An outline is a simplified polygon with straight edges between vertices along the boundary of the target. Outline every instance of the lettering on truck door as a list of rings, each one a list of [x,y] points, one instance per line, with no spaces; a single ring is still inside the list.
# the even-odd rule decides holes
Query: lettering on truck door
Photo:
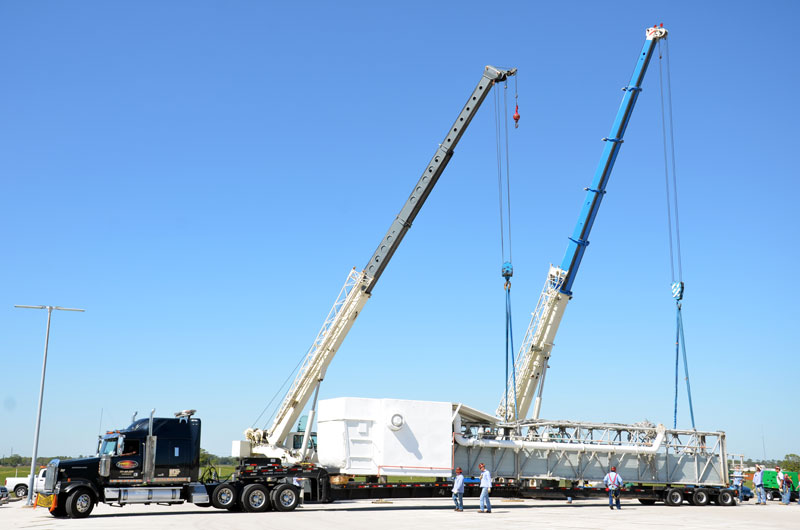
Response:
[[[124,485],[140,483],[143,481],[143,449],[141,441],[136,439],[124,439],[122,447],[117,456],[112,457],[111,467],[108,482],[114,485]]]

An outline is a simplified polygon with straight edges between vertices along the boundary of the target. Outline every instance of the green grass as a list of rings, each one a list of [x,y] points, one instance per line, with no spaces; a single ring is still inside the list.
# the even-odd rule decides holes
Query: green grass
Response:
[[[223,481],[230,477],[230,475],[235,471],[235,466],[231,465],[217,465],[216,468],[218,476],[218,480]],[[201,467],[199,476],[202,477],[206,469],[205,467]]]

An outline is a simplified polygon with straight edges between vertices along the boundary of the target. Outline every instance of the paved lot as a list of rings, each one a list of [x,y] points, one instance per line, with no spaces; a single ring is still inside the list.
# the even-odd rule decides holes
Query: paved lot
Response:
[[[477,499],[468,499],[464,513],[455,513],[447,499],[405,499],[382,504],[365,501],[341,502],[325,505],[308,505],[293,512],[250,514],[198,508],[193,505],[165,506],[127,506],[121,509],[99,504],[88,519],[55,519],[43,508],[24,508],[19,501],[0,507],[0,529],[17,528],[46,529],[148,529],[258,530],[271,529],[290,530],[339,528],[351,530],[367,529],[378,530],[394,528],[433,529],[468,527],[496,528],[502,526],[521,528],[534,526],[549,529],[611,529],[618,530],[647,528],[682,529],[800,529],[800,507],[796,503],[787,507],[776,503],[765,506],[756,506],[751,502],[735,507],[695,506],[668,507],[663,505],[647,506],[631,503],[624,505],[622,511],[611,511],[602,500],[579,501],[571,505],[558,501],[527,500],[519,502],[495,500],[492,514],[477,514]]]

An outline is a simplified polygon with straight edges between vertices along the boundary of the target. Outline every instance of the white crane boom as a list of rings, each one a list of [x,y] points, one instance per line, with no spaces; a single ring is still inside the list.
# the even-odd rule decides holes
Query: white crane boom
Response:
[[[352,271],[311,347],[293,384],[282,402],[269,430],[248,429],[245,433],[252,446],[251,452],[297,460],[306,457],[306,447],[294,453],[285,447],[285,440],[313,394],[315,389],[324,378],[326,370],[370,295],[378,280],[449,161],[457,144],[494,84],[516,74],[516,69],[502,70],[488,65],[475,88],[420,178],[403,207],[362,272]]]

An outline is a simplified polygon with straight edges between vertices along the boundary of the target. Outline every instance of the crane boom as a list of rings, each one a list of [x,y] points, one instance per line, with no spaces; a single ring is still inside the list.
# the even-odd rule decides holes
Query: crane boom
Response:
[[[253,451],[274,454],[277,448],[284,456],[288,451],[283,445],[294,424],[299,418],[317,386],[325,376],[326,370],[370,295],[382,273],[447,165],[457,144],[494,84],[516,74],[516,69],[504,70],[487,65],[479,82],[427,166],[411,194],[362,272],[351,271],[335,303],[307,354],[295,380],[280,406],[270,429],[265,432],[248,430],[246,434],[254,446]]]
[[[624,95],[609,136],[603,139],[606,143],[591,186],[586,189],[587,195],[560,267],[551,266],[546,281],[519,352],[514,369],[516,388],[517,410],[515,416],[513,406],[506,407],[506,403],[513,403],[514,377],[510,378],[508,384],[508,394],[504,395],[497,410],[497,416],[509,421],[525,418],[536,395],[533,418],[538,420],[545,374],[557,331],[567,305],[572,296],[572,286],[577,274],[585,250],[589,243],[588,238],[599,208],[628,124],[638,97],[646,70],[658,41],[667,36],[667,30],[661,26],[646,29],[646,39],[629,84],[623,88]]]

